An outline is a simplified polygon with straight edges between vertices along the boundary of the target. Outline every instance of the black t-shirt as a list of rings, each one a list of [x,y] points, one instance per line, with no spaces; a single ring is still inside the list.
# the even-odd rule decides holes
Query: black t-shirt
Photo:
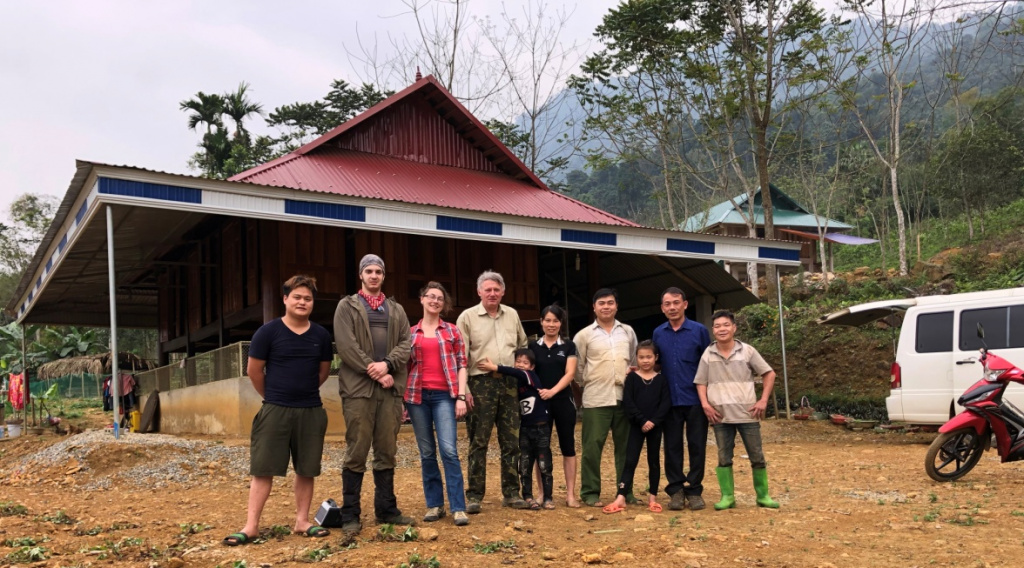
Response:
[[[280,318],[263,325],[254,333],[249,350],[249,356],[266,362],[265,402],[287,407],[302,408],[322,406],[319,390],[319,363],[333,360],[332,338],[325,328],[313,322],[305,333],[300,335],[292,332]]]
[[[542,338],[537,341],[532,342],[528,345],[535,355],[535,366],[534,370],[538,376],[544,389],[550,389],[557,385],[566,373],[567,358],[577,356],[576,345],[571,341],[562,340],[561,343],[556,343],[550,348],[545,345]],[[558,393],[553,399],[570,398],[572,394],[571,385]]]

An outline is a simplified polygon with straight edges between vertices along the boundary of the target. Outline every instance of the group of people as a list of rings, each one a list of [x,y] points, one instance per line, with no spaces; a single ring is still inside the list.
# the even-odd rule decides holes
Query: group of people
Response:
[[[567,313],[555,304],[541,310],[542,337],[529,342],[517,312],[502,302],[506,287],[501,274],[486,270],[476,281],[480,303],[462,312],[454,325],[445,320],[453,304],[445,286],[431,281],[420,291],[423,319],[411,326],[402,305],[382,292],[386,266],[379,256],[368,253],[359,263],[360,291],[339,301],[334,318],[334,339],[341,362],[339,387],[346,430],[346,450],[342,470],[341,529],[349,539],[361,531],[361,493],[369,452],[373,449],[374,519],[379,524],[412,525],[416,521],[399,510],[394,488],[396,446],[404,409],[408,410],[419,450],[427,523],[445,517],[445,494],[455,526],[469,524],[468,514],[480,514],[486,490],[487,453],[492,431],[497,430],[502,506],[520,509],[554,509],[551,437],[557,431],[565,475],[567,507],[590,505],[613,514],[636,502],[632,481],[645,442],[649,469],[648,508],[657,512],[662,439],[670,510],[701,510],[708,424],[713,425],[719,454],[717,473],[722,496],[715,509],[734,507],[732,465],[734,438],[739,432],[752,463],[758,506],[779,507],[769,496],[759,426],[774,382],[774,373],[753,347],[735,339],[735,316],[724,310],[712,316],[714,342],[706,327],[685,317],[686,296],[675,286],[663,292],[660,307],[668,320],[654,331],[652,339],[639,342],[632,327],[617,320],[617,291],[604,287],[593,296],[594,323],[580,330],[571,341],[563,336]],[[259,519],[276,476],[285,476],[290,459],[295,471],[295,533],[313,537],[327,536],[330,530],[309,521],[315,478],[319,475],[327,417],[318,393],[332,362],[331,333],[310,320],[316,291],[315,279],[298,274],[283,284],[285,315],[262,326],[251,340],[247,372],[264,403],[252,422],[250,488],[246,525],[223,540],[227,546],[246,544],[258,536]],[[607,505],[601,501],[601,456],[610,431],[613,438],[617,487],[616,498]],[[571,386],[574,381],[582,388],[582,428],[579,501],[576,496],[576,406]],[[457,420],[465,417],[469,446],[465,481],[457,449]],[[763,396],[755,397],[754,379],[764,379]],[[684,474],[684,446],[690,462]]]

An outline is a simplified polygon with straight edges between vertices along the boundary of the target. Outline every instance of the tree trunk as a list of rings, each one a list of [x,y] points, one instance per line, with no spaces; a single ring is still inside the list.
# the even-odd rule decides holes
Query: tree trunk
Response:
[[[890,180],[893,202],[897,219],[898,241],[899,265],[899,274],[904,277],[909,273],[908,269],[906,249],[906,230],[904,213],[899,195],[897,177],[897,171],[895,167],[890,167]]]
[[[748,262],[747,267],[748,279],[750,283],[750,290],[755,296],[759,297],[758,263],[754,262]],[[756,225],[755,226],[752,222],[748,227],[748,235],[757,238]]]
[[[762,200],[762,205],[764,220],[764,238],[769,239],[775,239],[773,215],[773,208],[770,187],[770,178],[768,170],[768,149],[766,127],[758,125],[755,134],[756,152],[755,159]],[[776,277],[777,266],[773,264],[766,264],[766,299],[773,302],[777,300]]]

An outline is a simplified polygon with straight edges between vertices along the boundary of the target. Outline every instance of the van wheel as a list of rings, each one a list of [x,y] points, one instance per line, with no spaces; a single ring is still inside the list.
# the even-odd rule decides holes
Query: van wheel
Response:
[[[928,450],[925,460],[925,471],[934,481],[945,482],[953,481],[967,474],[979,462],[989,438],[988,434],[980,436],[973,427],[966,427],[940,434],[932,443]]]

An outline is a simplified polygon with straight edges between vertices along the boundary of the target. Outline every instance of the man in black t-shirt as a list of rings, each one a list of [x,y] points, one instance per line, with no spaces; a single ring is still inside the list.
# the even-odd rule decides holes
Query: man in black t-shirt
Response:
[[[250,470],[251,480],[246,525],[242,530],[225,538],[223,544],[233,546],[249,543],[258,536],[260,515],[271,490],[274,476],[286,476],[290,457],[296,474],[294,485],[296,509],[293,531],[313,538],[329,535],[328,529],[310,523],[308,519],[315,479],[321,473],[321,462],[327,418],[319,393],[320,387],[327,379],[333,355],[331,336],[324,327],[308,320],[313,307],[316,280],[307,276],[297,274],[283,284],[285,316],[265,324],[256,331],[250,345],[247,373],[254,387],[265,401],[253,421],[250,450]]]

